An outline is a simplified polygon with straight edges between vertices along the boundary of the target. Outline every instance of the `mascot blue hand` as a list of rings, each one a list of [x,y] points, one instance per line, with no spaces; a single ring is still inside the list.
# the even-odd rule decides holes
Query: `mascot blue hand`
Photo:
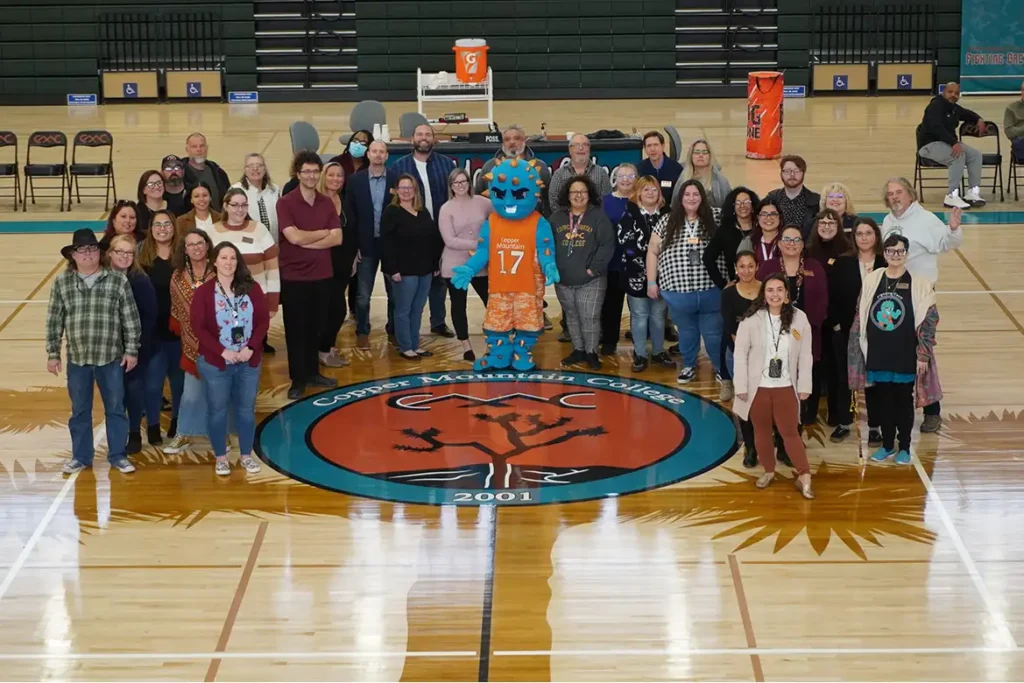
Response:
[[[474,274],[469,266],[461,265],[453,267],[453,272],[452,283],[457,289],[468,290],[469,286]]]
[[[555,263],[549,263],[545,266],[544,273],[546,280],[546,285],[552,285],[560,282],[560,276]]]

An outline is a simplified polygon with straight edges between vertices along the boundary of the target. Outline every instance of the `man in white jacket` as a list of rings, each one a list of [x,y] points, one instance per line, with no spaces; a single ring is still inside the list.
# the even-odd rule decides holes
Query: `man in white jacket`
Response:
[[[886,183],[884,200],[889,212],[884,219],[882,229],[883,239],[894,232],[903,236],[911,243],[905,264],[912,276],[922,276],[937,282],[938,276],[938,254],[959,248],[963,241],[963,232],[961,228],[962,210],[955,207],[950,213],[948,226],[934,214],[920,205],[912,184],[904,177],[889,179]],[[925,433],[934,432],[941,426],[940,403],[935,403],[924,407],[924,420],[920,430]]]

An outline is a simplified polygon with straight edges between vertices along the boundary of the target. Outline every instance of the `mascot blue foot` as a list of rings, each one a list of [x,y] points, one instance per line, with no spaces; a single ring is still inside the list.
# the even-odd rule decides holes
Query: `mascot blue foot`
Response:
[[[536,344],[538,340],[539,333],[529,332],[517,331],[515,341],[513,345],[514,350],[513,354],[512,367],[518,371],[526,371],[533,370],[535,367],[532,350]]]
[[[513,348],[509,333],[488,333],[486,337],[487,352],[474,363],[474,371],[480,371],[508,369],[512,363]]]

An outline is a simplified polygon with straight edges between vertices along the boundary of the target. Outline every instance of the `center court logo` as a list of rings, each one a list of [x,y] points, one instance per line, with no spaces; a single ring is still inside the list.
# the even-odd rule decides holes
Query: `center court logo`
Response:
[[[416,504],[483,504],[528,505],[572,502],[641,492],[691,478],[724,462],[737,450],[736,433],[730,414],[713,402],[676,389],[631,379],[582,373],[534,372],[526,373],[431,373],[388,378],[344,387],[293,403],[268,417],[257,430],[256,448],[263,460],[288,477],[322,488],[359,496]]]

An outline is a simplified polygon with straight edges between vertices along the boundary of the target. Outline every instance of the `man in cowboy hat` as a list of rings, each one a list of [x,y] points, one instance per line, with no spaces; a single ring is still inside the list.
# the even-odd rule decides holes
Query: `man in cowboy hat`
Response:
[[[68,423],[72,441],[72,458],[63,467],[64,474],[73,474],[92,465],[94,453],[92,415],[94,384],[98,385],[104,408],[110,465],[125,473],[135,472],[135,466],[125,457],[129,426],[124,403],[124,374],[136,366],[142,327],[131,287],[125,275],[101,265],[101,251],[105,250],[90,229],[80,229],[75,232],[71,244],[60,250],[68,262],[66,270],[56,279],[50,293],[46,322],[47,371],[55,375],[61,371],[61,341],[66,336],[68,353],[67,384],[72,406],[72,414]]]

